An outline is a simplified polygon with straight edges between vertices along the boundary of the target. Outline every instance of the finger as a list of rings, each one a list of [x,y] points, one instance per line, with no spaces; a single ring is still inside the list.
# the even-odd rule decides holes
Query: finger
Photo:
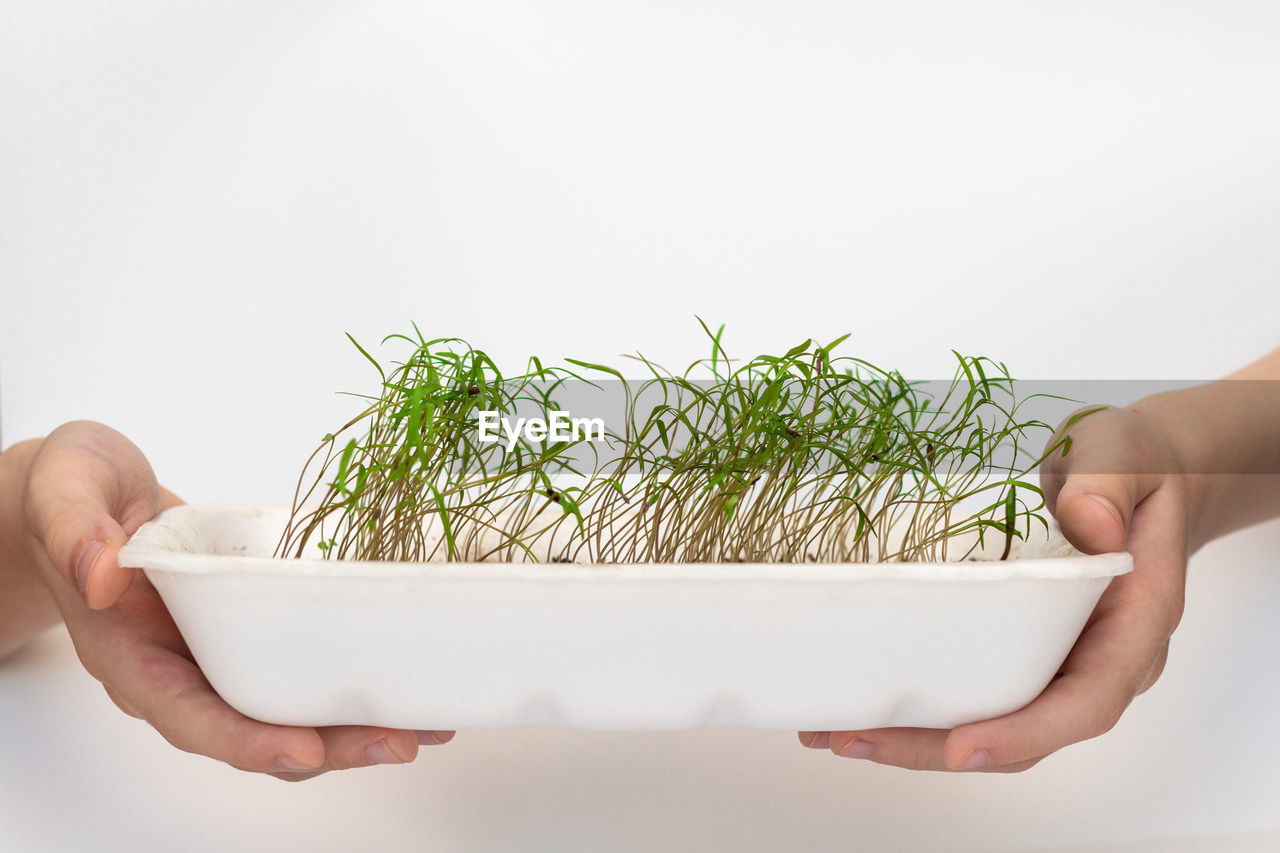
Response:
[[[192,662],[159,644],[134,648],[132,662],[127,655],[115,655],[116,669],[102,674],[123,681],[124,687],[104,686],[108,695],[124,713],[148,720],[174,747],[219,759],[239,769],[275,773],[298,781],[327,771],[380,764],[399,764],[415,760],[420,743],[437,744],[451,740],[452,732],[418,732],[375,727],[344,726],[315,729],[275,726],[253,720],[232,709],[215,693]],[[314,749],[316,739],[322,745],[318,753]],[[127,663],[121,672],[120,661]]]
[[[283,781],[294,782],[301,782],[322,775],[329,771],[322,769],[317,770],[302,772],[288,772],[284,771],[276,772],[270,772],[267,774]]]
[[[341,751],[347,751],[348,757],[355,753],[352,748],[339,742],[343,739],[343,734],[335,734],[335,729],[342,727],[352,727],[352,729],[368,729],[363,726],[334,726],[316,730],[325,741],[326,751],[330,754]],[[280,771],[269,774],[285,781],[306,781],[331,770],[340,770],[326,757],[325,764],[318,769],[299,772]],[[412,731],[419,745],[433,745],[447,743],[454,738],[452,731],[436,731]],[[369,749],[384,733],[399,733],[399,729],[371,729],[356,740],[368,740],[365,757],[369,759]],[[346,763],[345,767],[362,767],[375,763],[399,763],[392,761],[361,761],[357,759],[351,763]],[[398,753],[400,747],[387,747]],[[332,748],[330,742],[335,742]]]
[[[168,741],[177,748],[223,761],[239,769],[264,772],[283,771],[308,771],[321,769],[326,761],[326,743],[314,728],[275,726],[254,720],[234,710],[217,695],[194,663],[160,646],[146,644],[116,657],[113,669],[104,680],[120,703],[135,709]]]
[[[856,758],[914,770],[949,770],[943,759],[943,745],[949,732],[944,729],[913,728],[904,727],[875,729],[856,731],[834,731],[830,733],[829,743],[832,752],[843,757]]]
[[[212,757],[244,770],[313,776],[325,771],[384,764],[402,764],[416,759],[420,738],[415,731],[363,726],[337,726],[317,729],[271,725],[248,718],[227,705],[213,690],[193,662],[167,649],[152,645],[135,650],[122,675],[124,682],[108,688],[108,694],[124,712],[147,719],[169,742],[180,749]],[[452,738],[453,732],[426,732],[428,743],[443,743]]]
[[[1144,693],[1152,687],[1162,674],[1167,662],[1169,650],[1169,641],[1166,640],[1159,652],[1158,656],[1150,671],[1137,691],[1138,695]]]
[[[1140,416],[1126,409],[1108,408],[1077,421],[1067,430],[1073,441],[1067,456],[1055,452],[1041,467],[1041,482],[1047,506],[1056,517],[1066,538],[1084,553],[1102,553],[1124,550],[1135,508],[1161,484],[1160,460],[1155,459],[1147,443],[1141,440]]]
[[[121,711],[127,715],[138,719],[142,719],[142,714],[135,708],[124,700],[114,691],[108,685],[103,684],[104,689],[108,696],[112,701]]]
[[[417,757],[419,745],[414,731],[365,726],[335,726],[316,729],[324,741],[326,756],[324,768],[338,770],[382,764],[404,764],[412,761]]]
[[[1068,478],[1056,503],[1054,512],[1064,536],[1074,547],[1087,554],[1098,554],[1124,551],[1135,488],[1132,478],[1106,475],[1075,475]]]
[[[1177,496],[1160,489],[1143,502],[1135,513],[1131,549],[1135,555],[1135,571],[1114,579],[1100,601],[1092,621],[1064,663],[1061,675],[1025,708],[1003,717],[959,727],[948,736],[944,749],[947,767],[972,766],[975,755],[990,765],[1017,763],[1046,755],[1066,745],[1109,732],[1135,696],[1155,678],[1168,641],[1181,615],[1186,547],[1178,532],[1180,522]]]
[[[411,762],[416,758],[420,745],[436,745],[445,743],[452,739],[454,732],[416,731],[360,726],[334,726],[315,729],[325,744],[326,759],[320,767],[307,771],[268,771],[273,775],[286,781],[303,781],[333,770],[342,770],[384,764],[402,764]]]
[[[26,507],[31,531],[44,550],[53,569],[80,592],[91,608],[102,609],[114,603],[133,581],[133,568],[118,566],[117,554],[131,533],[160,510],[165,499],[143,454],[121,434],[98,423],[74,422],[58,428],[44,441],[29,471]]]
[[[802,731],[798,733],[800,742],[803,746],[813,749],[828,749],[830,745],[830,731]]]
[[[1002,765],[976,763],[968,767],[949,766],[944,757],[944,747],[950,732],[944,729],[908,728],[904,727],[838,732],[830,732],[830,747],[832,752],[842,757],[868,760],[875,763],[915,770],[949,771],[960,770],[1007,773],[1020,772],[1036,765],[1044,756]],[[976,756],[980,763],[982,756]]]
[[[451,730],[415,730],[415,735],[420,746],[427,746],[442,745],[451,741],[457,733]]]
[[[92,609],[104,609],[117,603],[127,590],[136,585],[151,587],[149,579],[135,567],[119,564],[119,552],[122,546],[113,544],[103,549],[97,564],[90,569],[83,590],[86,602]],[[124,522],[119,527],[130,538],[142,524],[154,517],[163,510],[184,503],[181,499],[161,487],[161,500],[159,506],[153,506],[148,501],[125,506]]]
[[[126,578],[116,577],[122,573],[116,555],[127,540],[127,535],[120,524],[112,517],[98,488],[76,475],[59,477],[64,485],[58,494],[45,493],[30,511],[31,529],[43,548],[53,569],[77,590],[92,609],[100,609],[114,602],[133,580],[133,569],[125,569]]]

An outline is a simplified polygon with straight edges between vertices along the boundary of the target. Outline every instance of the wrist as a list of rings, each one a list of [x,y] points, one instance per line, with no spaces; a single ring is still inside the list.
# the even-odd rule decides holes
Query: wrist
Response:
[[[1196,415],[1196,400],[1187,398],[1185,390],[1155,394],[1125,407],[1139,419],[1150,472],[1158,476],[1162,487],[1175,489],[1181,496],[1188,553],[1192,552],[1214,535],[1204,530],[1205,506],[1210,497],[1206,492],[1205,477],[1192,476],[1191,472],[1204,470],[1213,463],[1208,459],[1213,449],[1205,424]]]
[[[31,465],[41,445],[40,439],[17,444],[0,454],[0,492],[6,499],[0,502],[0,659],[17,649],[36,633],[60,621],[60,613],[47,586],[34,554],[26,520],[25,505],[26,484]]]
[[[0,493],[9,498],[0,505],[0,565],[11,571],[21,568],[36,576],[25,510],[25,495],[28,476],[33,461],[43,443],[43,439],[31,439],[15,444],[0,454]]]
[[[1189,553],[1218,536],[1280,514],[1280,444],[1275,441],[1275,424],[1280,421],[1280,383],[1220,380],[1185,389],[1157,394],[1134,403],[1129,408],[1145,419],[1152,443],[1167,443],[1171,459],[1159,471],[1185,494]]]

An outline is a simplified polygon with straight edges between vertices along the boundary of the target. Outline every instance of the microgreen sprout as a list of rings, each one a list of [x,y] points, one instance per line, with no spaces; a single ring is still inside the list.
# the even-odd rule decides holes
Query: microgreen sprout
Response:
[[[1054,430],[1042,421],[1023,417],[1005,364],[955,353],[957,371],[944,393],[934,396],[895,372],[834,352],[848,335],[822,345],[809,339],[777,355],[760,355],[737,364],[724,349],[722,331],[702,325],[712,352],[680,373],[669,372],[640,354],[633,357],[647,378],[629,381],[614,367],[572,359],[550,368],[534,357],[519,374],[504,375],[488,355],[457,339],[392,334],[382,341],[409,347],[408,357],[388,370],[352,338],[352,342],[379,373],[380,389],[356,416],[322,441],[304,468],[277,555],[302,556],[311,542],[328,559],[423,561],[529,561],[598,563],[935,561],[973,558],[994,537],[1003,560],[1036,524],[1047,528],[1042,490],[1027,476],[1049,454],[1070,449],[1065,437],[1033,455]],[[481,414],[557,413],[557,399],[572,386],[616,390],[625,411],[600,443],[525,436],[503,444],[481,441]]]

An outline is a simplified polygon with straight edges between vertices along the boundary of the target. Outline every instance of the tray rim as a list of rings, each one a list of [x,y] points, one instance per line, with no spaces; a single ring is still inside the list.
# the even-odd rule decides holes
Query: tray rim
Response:
[[[289,509],[282,504],[206,503],[174,506],[142,525],[118,555],[120,566],[176,574],[318,578],[350,580],[404,579],[495,582],[499,581],[600,583],[606,581],[637,584],[654,581],[727,582],[848,583],[874,581],[943,582],[951,583],[1000,581],[1022,579],[1081,579],[1119,576],[1133,571],[1133,559],[1128,552],[991,561],[856,563],[657,563],[593,564],[477,562],[445,562],[423,563],[207,554],[178,550],[155,543],[164,526],[184,523],[207,512],[251,516]]]

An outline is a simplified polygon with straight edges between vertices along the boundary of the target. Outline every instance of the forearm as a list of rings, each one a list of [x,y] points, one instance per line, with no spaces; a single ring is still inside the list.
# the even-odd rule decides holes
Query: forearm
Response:
[[[22,494],[30,464],[40,446],[39,440],[18,443],[0,455],[0,660],[17,649],[35,634],[59,622],[61,617],[32,557],[27,533]]]
[[[1156,395],[1134,403],[1130,408],[1156,421],[1166,433],[1178,457],[1182,470],[1186,477],[1190,526],[1188,543],[1191,551],[1218,536],[1280,515],[1280,349],[1224,379],[1188,389]]]

